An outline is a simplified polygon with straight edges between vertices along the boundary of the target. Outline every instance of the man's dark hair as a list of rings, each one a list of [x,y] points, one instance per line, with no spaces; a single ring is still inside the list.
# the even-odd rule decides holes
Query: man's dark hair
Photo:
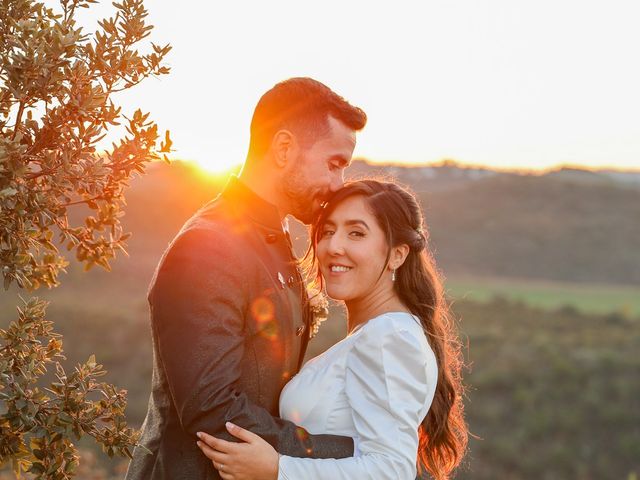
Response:
[[[329,132],[328,115],[333,117],[355,131],[359,131],[366,125],[367,117],[363,110],[352,105],[325,85],[311,78],[301,77],[286,80],[277,84],[263,95],[257,103],[252,119],[250,130],[249,158],[260,158],[266,153],[275,134],[282,129],[291,130],[306,149]]]

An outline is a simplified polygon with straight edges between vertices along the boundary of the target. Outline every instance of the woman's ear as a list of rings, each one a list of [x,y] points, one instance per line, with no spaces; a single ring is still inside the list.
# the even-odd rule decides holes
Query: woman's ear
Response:
[[[288,130],[285,129],[277,131],[272,140],[271,149],[276,166],[280,168],[285,168],[288,162],[293,158],[292,151],[295,147],[295,136]]]
[[[407,257],[410,250],[410,247],[406,244],[401,244],[391,249],[389,261],[388,265],[391,271],[399,268],[403,264]]]

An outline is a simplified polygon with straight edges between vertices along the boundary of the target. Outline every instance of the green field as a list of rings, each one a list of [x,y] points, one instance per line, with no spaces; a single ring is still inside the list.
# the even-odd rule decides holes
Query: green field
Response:
[[[586,284],[545,281],[471,277],[458,277],[452,276],[446,280],[447,291],[450,297],[455,300],[467,299],[482,302],[486,302],[496,297],[501,297],[513,301],[520,301],[529,306],[550,310],[554,310],[564,307],[571,307],[581,312],[598,314],[617,313],[627,317],[640,317],[640,286],[623,286]]]

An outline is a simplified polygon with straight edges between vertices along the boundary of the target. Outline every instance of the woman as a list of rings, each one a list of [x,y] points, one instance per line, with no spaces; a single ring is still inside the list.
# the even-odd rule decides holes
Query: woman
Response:
[[[437,479],[446,479],[460,461],[465,451],[468,432],[463,416],[461,370],[463,363],[459,342],[442,293],[442,285],[429,252],[420,209],[414,197],[393,183],[366,180],[350,183],[334,194],[312,228],[312,246],[318,266],[318,277],[330,297],[344,301],[348,312],[348,336],[321,355],[309,361],[286,386],[280,398],[280,415],[314,433],[329,433],[354,437],[356,446],[355,457],[343,459],[316,459],[281,456],[266,442],[256,435],[229,423],[229,432],[246,443],[231,443],[200,433],[198,445],[213,462],[223,479],[380,479],[416,479],[416,461]]]

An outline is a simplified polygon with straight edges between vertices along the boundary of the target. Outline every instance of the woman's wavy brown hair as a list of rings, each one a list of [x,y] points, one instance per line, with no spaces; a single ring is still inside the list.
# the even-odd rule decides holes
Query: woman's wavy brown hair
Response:
[[[313,266],[316,279],[322,286],[322,279],[314,259],[324,222],[333,211],[344,199],[357,195],[363,196],[386,236],[388,248],[387,264],[392,247],[405,244],[411,248],[404,263],[396,272],[395,291],[403,303],[420,321],[437,360],[438,368],[437,386],[431,407],[419,430],[418,467],[420,471],[424,468],[437,480],[446,480],[461,461],[466,451],[468,436],[468,430],[464,417],[462,397],[464,392],[461,374],[464,364],[458,332],[443,293],[442,281],[432,256],[427,247],[427,235],[420,206],[413,195],[396,184],[374,180],[362,180],[349,183],[333,195],[312,226],[311,233],[311,244],[307,257]]]

